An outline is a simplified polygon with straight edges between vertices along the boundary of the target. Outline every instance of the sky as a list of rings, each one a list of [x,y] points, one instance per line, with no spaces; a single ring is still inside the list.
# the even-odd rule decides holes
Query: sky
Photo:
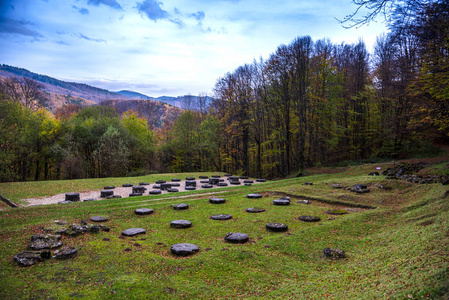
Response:
[[[245,64],[261,58],[266,59],[282,44],[288,45],[294,38],[309,35],[314,41],[328,37],[333,43],[356,43],[360,38],[366,43],[368,50],[372,50],[376,37],[387,31],[382,21],[358,28],[346,29],[335,19],[342,19],[357,8],[350,0],[130,0],[0,0],[0,63],[22,68],[62,80],[84,83],[112,91],[131,90],[153,97],[208,94],[212,96],[215,84],[219,78]]]

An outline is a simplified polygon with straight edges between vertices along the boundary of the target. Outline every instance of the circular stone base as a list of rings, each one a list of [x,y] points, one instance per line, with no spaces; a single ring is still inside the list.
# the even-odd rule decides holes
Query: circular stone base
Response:
[[[166,180],[159,180],[154,183],[158,184],[161,184],[166,183]]]
[[[241,233],[228,233],[225,237],[225,241],[232,243],[237,243],[241,244],[245,243],[249,240],[249,236],[247,234]]]
[[[103,216],[94,216],[90,218],[91,221],[96,222],[103,222],[108,221],[108,218]]]
[[[262,195],[260,194],[247,194],[247,198],[255,199],[256,198],[262,198]]]
[[[288,231],[288,226],[282,223],[270,223],[266,224],[266,229],[273,232],[281,232]]]
[[[131,187],[134,185],[132,184],[123,184],[122,187]]]
[[[189,191],[196,190],[196,187],[194,186],[187,186],[186,185],[185,190]]]
[[[100,193],[100,198],[105,198],[114,194],[114,191],[112,190],[102,190]]]
[[[228,186],[228,184],[224,182],[219,182],[217,185],[217,186],[222,187]]]
[[[144,194],[140,193],[131,193],[130,192],[129,197],[141,196]]]
[[[213,220],[227,220],[232,219],[232,216],[229,214],[220,214],[218,215],[214,215],[210,217]]]
[[[167,189],[167,192],[171,193],[178,192],[179,192],[179,190],[175,188],[171,188]]]
[[[139,209],[136,209],[135,212],[136,215],[148,215],[153,213],[155,211],[152,209],[143,208]]]
[[[171,186],[174,187],[180,187],[180,183],[171,183]]]
[[[288,205],[290,205],[290,200],[282,199],[276,199],[278,200],[273,200],[273,205],[283,206]]]
[[[226,202],[226,199],[224,198],[210,198],[209,201],[210,203],[215,204],[222,204]]]
[[[154,184],[152,188],[155,189],[161,189],[161,185],[159,184],[155,184],[155,186]]]
[[[186,180],[189,181],[195,180],[195,177],[186,177]]]
[[[171,179],[172,182],[180,182],[181,180],[182,179],[174,178],[176,179]]]
[[[175,220],[171,222],[170,225],[171,228],[178,228],[176,229],[188,228],[192,226],[192,223],[190,221],[186,220]]]
[[[80,197],[79,193],[66,193],[65,196],[65,201],[70,201],[75,202],[80,201]]]
[[[257,208],[258,207],[254,208],[250,208],[246,209],[246,212],[253,213],[260,213],[265,211],[265,209],[261,208]]]
[[[207,189],[208,188],[212,188],[213,186],[209,184],[204,184],[200,187]]]
[[[186,210],[190,207],[189,206],[188,204],[178,204],[173,207],[175,211],[176,210]]]
[[[129,228],[131,229],[124,230],[122,233],[122,235],[127,236],[134,236],[140,234],[146,234],[146,230],[142,228]]]
[[[170,247],[170,249],[171,253],[177,256],[188,256],[194,254],[199,251],[199,247],[197,245],[185,243],[181,243],[179,244],[175,244]]]
[[[148,192],[150,193],[148,194],[153,195],[158,195],[162,193],[161,190],[152,190]]]
[[[306,222],[317,222],[321,220],[319,217],[313,216],[301,216],[297,218],[299,219],[297,220],[300,220]]]

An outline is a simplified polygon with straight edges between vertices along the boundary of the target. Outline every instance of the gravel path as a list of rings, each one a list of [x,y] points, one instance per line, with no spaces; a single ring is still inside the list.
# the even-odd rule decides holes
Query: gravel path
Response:
[[[22,199],[27,202],[24,206],[31,206],[53,204],[60,202],[65,200],[65,193],[45,197]],[[88,199],[90,198],[100,200],[105,198],[100,198],[101,190],[93,190],[95,191],[80,192],[80,200]],[[117,187],[113,190],[115,195],[119,195],[123,198],[129,197],[132,192],[132,187]],[[181,192],[185,191],[185,179],[178,182],[181,185],[178,187],[173,187],[180,191],[177,193],[171,193],[177,195]],[[196,190],[202,190],[205,189],[200,186],[204,185],[200,182],[200,179],[196,179],[197,185]],[[154,188],[152,188],[154,184],[149,185],[145,186],[147,189],[144,195],[148,195],[148,192]],[[215,185],[208,190],[217,189],[221,189],[226,187],[220,187]],[[166,191],[162,191],[161,190],[162,194],[169,193]],[[227,183],[227,178],[223,177],[220,179],[224,179]],[[243,180],[240,180],[242,186],[243,184]],[[254,184],[259,183],[254,180]],[[70,192],[77,192],[75,191],[67,191]]]

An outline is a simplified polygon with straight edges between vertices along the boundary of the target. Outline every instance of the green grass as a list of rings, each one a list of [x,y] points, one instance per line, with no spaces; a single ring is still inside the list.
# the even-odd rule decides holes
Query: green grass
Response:
[[[409,299],[447,299],[449,282],[449,202],[441,197],[448,188],[441,185],[416,185],[400,181],[388,181],[380,177],[365,176],[374,167],[362,165],[335,175],[327,174],[269,182],[248,187],[242,186],[218,190],[138,197],[59,205],[51,205],[11,209],[7,208],[0,212],[0,299],[257,299]],[[19,267],[12,259],[15,254],[25,250],[32,234],[44,232],[40,227],[58,229],[53,220],[65,220],[72,223],[95,215],[103,215],[111,218],[105,223],[112,231],[85,235],[74,238],[63,237],[64,244],[75,246],[80,250],[76,258],[64,261],[51,259],[27,268]],[[82,189],[98,189],[104,186],[185,177],[192,174],[159,174],[145,177],[100,179],[30,183],[4,183],[0,185],[0,194],[11,200],[26,198],[31,194],[40,196]],[[201,251],[191,257],[177,258],[169,253],[170,245],[182,242],[197,244]],[[330,187],[334,182],[349,186],[363,182],[371,189],[371,193],[359,195],[346,190],[335,190]],[[223,239],[227,232],[241,232],[250,235],[250,242],[242,245],[226,244]],[[344,249],[347,259],[333,261],[325,258],[321,251],[327,247]],[[288,233],[275,233],[265,230],[265,223],[280,222],[289,225]],[[141,227],[147,230],[146,235],[122,238],[121,231],[132,227]],[[171,229],[169,223],[178,219],[188,219],[194,224],[190,229]],[[272,200],[287,194],[293,197],[290,206],[272,206]],[[226,204],[209,204],[207,192],[220,192],[219,196],[227,199]],[[226,221],[212,221],[209,216],[220,213],[230,213],[234,219]],[[154,215],[136,216],[133,210],[143,207],[154,208]],[[320,216],[321,222],[316,223],[301,222],[297,218],[302,215]],[[190,207],[187,211],[174,211],[171,204],[188,203]],[[265,213],[253,214],[244,212],[247,207],[264,207]],[[348,209],[346,215],[330,215],[325,212],[332,209]],[[256,192],[264,194],[261,199],[247,199],[246,194]],[[303,198],[313,199],[311,205],[296,203]],[[302,185],[306,182],[314,182],[312,186]],[[378,188],[381,184],[392,190]],[[363,210],[360,206],[377,208]]]

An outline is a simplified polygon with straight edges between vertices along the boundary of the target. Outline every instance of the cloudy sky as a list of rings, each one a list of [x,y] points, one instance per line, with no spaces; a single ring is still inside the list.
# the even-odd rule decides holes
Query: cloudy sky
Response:
[[[126,89],[140,92],[155,97],[164,95],[171,96],[205,93],[210,95],[218,78],[244,64],[262,57],[266,59],[280,44],[289,44],[295,37],[309,35],[315,40],[328,38],[335,43],[354,43],[362,37],[370,51],[377,36],[386,30],[382,21],[357,29],[344,29],[335,18],[341,19],[356,9],[350,0],[137,0],[0,0],[0,63],[25,68],[31,71],[64,80],[80,82],[115,91]]]

